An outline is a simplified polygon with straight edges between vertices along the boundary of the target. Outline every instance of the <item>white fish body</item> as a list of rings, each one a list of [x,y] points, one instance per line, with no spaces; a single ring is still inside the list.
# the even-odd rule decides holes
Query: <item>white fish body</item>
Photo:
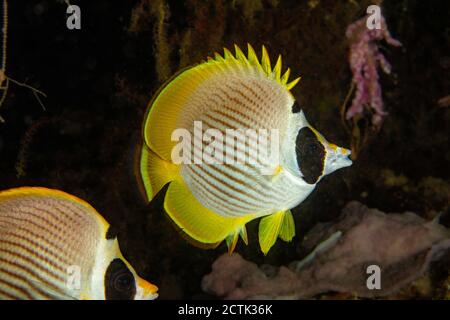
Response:
[[[226,238],[231,252],[234,248],[239,234],[246,240],[245,224],[258,217],[265,216],[260,222],[260,243],[264,254],[268,251],[278,236],[287,241],[291,240],[295,233],[292,216],[289,210],[303,201],[313,190],[316,184],[324,175],[342,167],[350,165],[349,151],[329,143],[313,128],[309,125],[302,110],[292,110],[296,103],[290,91],[299,79],[288,83],[289,70],[281,76],[281,56],[272,70],[266,48],[260,62],[250,45],[247,58],[237,46],[235,56],[225,49],[224,57],[217,54],[206,62],[182,72],[161,89],[150,104],[151,108],[146,118],[144,130],[145,142],[141,156],[141,175],[148,198],[152,199],[165,184],[170,183],[165,199],[165,209],[178,226],[196,242],[215,244]],[[261,145],[260,129],[266,130],[268,136],[277,131],[277,140],[269,140],[269,146],[276,141],[278,158],[259,152]],[[247,142],[240,145],[227,139],[229,130],[245,132],[249,129],[257,133],[244,136]],[[186,149],[180,148],[175,135],[181,129],[186,130],[191,138],[181,141],[190,148]],[[191,160],[182,162],[173,161],[179,151],[181,158]],[[211,148],[211,143],[221,136],[219,144]],[[216,154],[220,154],[219,161],[206,161],[210,159],[217,160]],[[230,156],[226,150],[236,150]],[[231,158],[245,161],[226,161]],[[309,151],[304,145],[312,146]]]
[[[117,239],[108,237],[109,224],[86,202],[60,191],[41,188],[19,188],[0,192],[0,299],[104,299],[112,297],[137,299],[155,298],[157,288],[139,277],[120,252]],[[130,285],[118,288],[110,283],[113,278],[120,283]]]

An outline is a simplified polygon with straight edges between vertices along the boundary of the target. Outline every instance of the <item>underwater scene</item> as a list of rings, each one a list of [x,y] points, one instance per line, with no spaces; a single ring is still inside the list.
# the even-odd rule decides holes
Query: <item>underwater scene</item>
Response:
[[[0,133],[0,300],[389,300],[450,300],[450,76],[450,1],[340,0],[126,0],[1,0]]]

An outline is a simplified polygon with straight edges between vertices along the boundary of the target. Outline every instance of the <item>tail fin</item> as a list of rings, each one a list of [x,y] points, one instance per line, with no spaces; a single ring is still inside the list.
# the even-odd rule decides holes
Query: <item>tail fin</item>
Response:
[[[173,181],[177,176],[180,168],[168,161],[164,160],[152,151],[144,144],[142,147],[140,158],[140,176],[143,186],[144,192],[148,201],[151,201],[158,192],[169,182]]]

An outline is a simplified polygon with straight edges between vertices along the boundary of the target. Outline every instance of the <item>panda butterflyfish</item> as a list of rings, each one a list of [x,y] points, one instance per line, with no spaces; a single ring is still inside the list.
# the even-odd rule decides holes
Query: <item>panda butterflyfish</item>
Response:
[[[157,93],[149,105],[143,128],[144,143],[140,155],[140,176],[143,188],[149,201],[168,183],[164,201],[164,208],[172,220],[193,242],[206,247],[215,247],[225,239],[230,253],[234,250],[240,235],[247,245],[246,223],[261,217],[258,234],[261,250],[266,255],[278,237],[285,241],[291,241],[295,234],[295,225],[290,209],[300,204],[313,190],[322,177],[340,168],[351,165],[350,151],[330,143],[308,123],[303,112],[290,91],[300,79],[289,81],[290,69],[282,73],[282,60],[280,55],[273,69],[266,49],[262,46],[262,59],[258,58],[253,48],[249,44],[247,56],[235,45],[235,54],[224,48],[224,56],[217,53],[204,62],[184,70],[166,83]],[[268,148],[274,144],[279,157],[273,157],[271,152],[258,152],[261,146]],[[272,132],[277,133],[276,138],[269,141],[260,137],[272,137]],[[247,135],[236,135],[236,131],[250,133]],[[230,131],[235,135],[228,139]]]
[[[39,300],[56,299],[153,299],[157,297],[157,287],[139,277],[120,251],[117,239],[113,236],[109,225],[101,215],[86,202],[64,192],[45,188],[25,187],[0,192],[0,299],[35,299]]]

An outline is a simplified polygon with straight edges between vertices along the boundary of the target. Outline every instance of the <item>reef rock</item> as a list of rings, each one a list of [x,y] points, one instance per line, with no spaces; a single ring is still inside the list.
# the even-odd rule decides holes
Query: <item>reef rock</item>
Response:
[[[245,260],[238,254],[220,256],[212,265],[212,272],[203,278],[202,287],[205,292],[227,299],[292,299],[310,298],[318,294],[332,291],[351,293],[359,297],[380,297],[394,293],[423,275],[427,270],[431,261],[438,259],[444,254],[450,254],[450,231],[436,221],[426,221],[410,211],[400,214],[386,214],[376,209],[371,209],[358,202],[349,202],[337,222],[318,225],[308,233],[303,244],[306,250],[315,248],[304,260],[291,263],[289,267],[281,266],[278,271],[270,275],[253,263]],[[367,285],[368,279],[373,273],[367,270],[372,264],[380,267],[380,288],[369,289]]]

